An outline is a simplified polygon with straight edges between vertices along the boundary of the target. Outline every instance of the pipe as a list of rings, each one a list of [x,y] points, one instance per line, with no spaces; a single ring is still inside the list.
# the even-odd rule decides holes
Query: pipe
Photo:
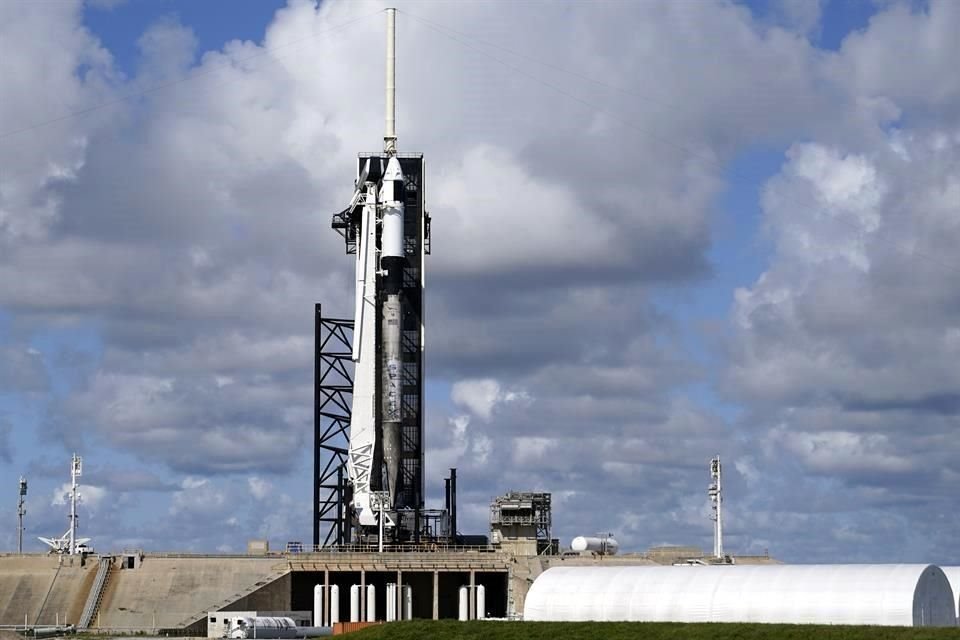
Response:
[[[456,472],[456,468],[450,468],[450,496],[451,540],[455,545],[458,540],[457,511],[457,503]]]

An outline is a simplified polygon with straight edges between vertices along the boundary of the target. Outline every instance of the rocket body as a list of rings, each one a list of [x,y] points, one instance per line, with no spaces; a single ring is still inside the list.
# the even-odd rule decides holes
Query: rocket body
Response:
[[[381,400],[380,404],[383,462],[383,489],[389,492],[391,504],[395,504],[397,493],[401,455],[402,386],[401,325],[401,292],[403,284],[403,272],[406,261],[404,250],[404,198],[405,190],[402,171],[396,156],[389,156],[383,176],[379,198],[382,209],[381,256],[380,264],[381,278]]]

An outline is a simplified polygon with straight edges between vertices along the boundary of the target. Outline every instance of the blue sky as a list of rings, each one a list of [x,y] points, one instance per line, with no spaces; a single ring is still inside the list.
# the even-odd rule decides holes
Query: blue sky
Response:
[[[469,532],[484,532],[489,498],[508,489],[547,489],[558,495],[557,534],[566,539],[595,527],[616,532],[630,550],[665,543],[710,545],[705,494],[707,460],[719,451],[729,463],[729,547],[746,554],[768,549],[787,560],[899,560],[960,563],[954,548],[958,506],[947,489],[960,473],[950,459],[959,417],[934,411],[931,402],[955,394],[956,288],[937,265],[950,264],[956,194],[959,89],[950,77],[960,16],[948,3],[766,2],[571,4],[562,12],[496,3],[401,3],[399,23],[401,147],[426,152],[435,249],[428,265],[428,492],[438,502],[447,466],[460,467]],[[327,220],[351,191],[352,155],[380,144],[382,3],[136,0],[79,4],[6,1],[0,51],[8,47],[0,137],[0,355],[0,484],[11,488],[0,517],[12,522],[17,476],[29,477],[28,541],[66,528],[65,509],[55,503],[74,449],[87,461],[84,531],[105,547],[241,549],[247,539],[309,540],[312,304],[351,309],[350,262]]]

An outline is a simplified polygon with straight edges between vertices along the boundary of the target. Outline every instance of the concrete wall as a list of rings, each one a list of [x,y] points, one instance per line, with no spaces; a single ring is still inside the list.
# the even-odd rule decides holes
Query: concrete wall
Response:
[[[119,630],[181,628],[199,620],[205,636],[206,611],[229,608],[275,610],[289,609],[289,576],[277,581],[286,570],[286,563],[274,558],[228,557],[158,557],[146,555],[138,568],[115,571],[105,591],[98,616],[92,622],[91,627]]]
[[[78,556],[32,555],[0,555],[0,625],[24,624],[25,616],[28,625],[52,625],[59,621],[62,625],[65,621],[75,624],[79,619],[97,569],[97,559],[89,559],[83,564]]]

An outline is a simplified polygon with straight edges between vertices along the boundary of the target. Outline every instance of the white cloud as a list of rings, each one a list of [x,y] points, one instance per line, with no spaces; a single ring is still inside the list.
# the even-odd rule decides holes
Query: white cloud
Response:
[[[816,29],[820,4],[780,3],[786,29],[770,26],[736,3],[634,3],[544,12],[546,5],[413,2],[401,4],[400,148],[426,152],[434,239],[428,263],[428,370],[432,382],[452,385],[455,414],[428,421],[428,470],[460,464],[481,531],[489,495],[510,488],[544,488],[569,497],[558,525],[565,533],[621,523],[624,545],[707,537],[701,470],[690,461],[753,455],[729,475],[743,549],[794,536],[820,557],[848,552],[818,509],[844,511],[854,533],[863,521],[913,491],[939,496],[953,476],[923,471],[925,457],[941,470],[956,452],[956,279],[944,274],[959,241],[956,227],[958,122],[957,3],[935,1],[925,10],[888,6],[837,52],[819,51],[802,35]],[[89,437],[144,461],[189,475],[163,512],[172,538],[191,548],[242,547],[242,510],[269,481],[275,496],[303,483],[302,446],[310,434],[312,301],[333,315],[349,314],[353,265],[328,223],[351,193],[356,150],[376,148],[382,132],[382,58],[356,43],[382,41],[382,14],[331,32],[332,27],[383,8],[380,2],[294,2],[277,14],[260,39],[200,52],[188,26],[163,21],[140,38],[142,64],[130,78],[117,73],[110,53],[83,27],[81,3],[0,3],[0,109],[4,130],[23,129],[0,143],[0,196],[0,304],[18,333],[91,331],[103,348],[51,408],[46,440]],[[770,268],[736,292],[729,343],[723,345],[724,397],[739,418],[729,425],[692,386],[711,383],[711,368],[681,334],[701,329],[701,309],[679,322],[660,294],[665,284],[683,299],[710,274],[717,211],[728,182],[742,195],[748,179],[728,176],[729,163],[756,149],[787,148],[786,164],[764,191],[764,219],[774,243]],[[417,14],[498,45],[496,55],[527,72],[522,75],[423,26]],[[877,544],[918,556],[931,519],[917,516],[909,541],[896,523]],[[263,535],[303,538],[307,515],[288,507],[271,513]],[[490,472],[491,461],[516,459],[526,463]],[[200,520],[227,523],[221,532],[195,525]],[[53,120],[106,102],[84,116]],[[555,68],[508,53],[521,50]],[[799,491],[816,499],[793,506]]]
[[[456,405],[466,409],[476,416],[486,421],[490,421],[495,411],[499,405],[515,403],[528,404],[533,400],[527,392],[519,389],[508,390],[502,388],[500,383],[496,379],[489,378],[487,379],[465,379],[454,383],[451,392],[451,399]]]
[[[250,493],[256,500],[262,500],[271,494],[273,487],[272,483],[262,478],[255,476],[249,476],[247,480]]]
[[[93,485],[81,484],[78,489],[78,501],[79,509],[87,509],[94,512],[98,511],[102,507],[109,494],[105,488]],[[70,483],[64,483],[57,488],[54,492],[50,502],[50,506],[65,506],[69,504],[69,498],[72,488]]]

